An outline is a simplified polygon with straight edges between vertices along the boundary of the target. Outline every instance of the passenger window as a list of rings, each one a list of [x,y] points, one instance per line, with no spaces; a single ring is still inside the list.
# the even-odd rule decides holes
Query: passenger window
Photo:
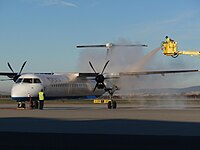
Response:
[[[34,83],[41,83],[40,79],[36,78],[34,79]]]

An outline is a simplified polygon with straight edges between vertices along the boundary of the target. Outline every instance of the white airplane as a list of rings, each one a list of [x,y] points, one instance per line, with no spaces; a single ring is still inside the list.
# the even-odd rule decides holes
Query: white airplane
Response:
[[[42,89],[45,94],[45,100],[59,99],[64,98],[87,98],[91,96],[97,97],[102,95],[107,91],[111,96],[111,100],[108,104],[108,108],[111,109],[111,108],[116,109],[117,105],[116,101],[112,100],[112,96],[115,90],[119,89],[117,86],[105,81],[107,80],[115,78],[119,79],[122,76],[134,76],[154,74],[160,74],[162,75],[172,73],[180,73],[195,72],[199,72],[199,70],[183,70],[161,71],[154,71],[132,72],[123,72],[112,74],[104,73],[104,71],[109,62],[107,61],[101,73],[97,73],[90,61],[89,63],[94,73],[64,73],[60,74],[56,73],[21,73],[26,63],[26,60],[21,68],[20,73],[15,73],[9,63],[7,64],[12,72],[11,73],[7,72],[0,72],[0,76],[8,76],[14,83],[11,90],[11,99],[18,101],[18,108],[25,108],[25,101],[29,101],[31,96],[31,98],[37,107],[38,103],[38,94]]]

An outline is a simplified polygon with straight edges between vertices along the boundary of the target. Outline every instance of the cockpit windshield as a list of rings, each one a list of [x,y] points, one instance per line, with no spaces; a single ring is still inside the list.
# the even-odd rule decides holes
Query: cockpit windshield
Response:
[[[15,82],[18,83],[30,83],[28,84],[37,83],[41,83],[40,79],[36,78],[20,78]]]
[[[33,83],[33,82],[32,78],[24,78],[23,83]]]

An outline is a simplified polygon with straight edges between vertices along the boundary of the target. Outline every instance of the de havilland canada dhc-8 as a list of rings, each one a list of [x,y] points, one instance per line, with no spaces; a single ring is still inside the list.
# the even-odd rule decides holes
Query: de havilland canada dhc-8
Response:
[[[11,79],[1,79],[1,81],[10,80],[14,81],[11,91],[11,99],[18,101],[18,108],[22,107],[25,108],[25,101],[30,101],[30,96],[36,106],[38,102],[38,94],[42,89],[45,94],[45,100],[59,99],[64,98],[87,98],[91,96],[95,96],[98,97],[102,95],[107,91],[111,96],[111,101],[108,102],[108,107],[109,109],[113,108],[114,110],[117,106],[117,103],[112,98],[114,91],[119,89],[120,87],[111,83],[110,81],[106,83],[106,80],[113,79],[118,79],[123,76],[134,76],[154,74],[160,74],[162,75],[172,73],[200,72],[197,70],[183,70],[161,71],[153,71],[131,72],[109,73],[104,73],[105,69],[109,62],[109,61],[106,62],[101,73],[97,73],[90,61],[89,64],[92,69],[95,73],[59,73],[61,74],[55,73],[21,73],[26,63],[26,60],[22,66],[19,73],[15,73],[9,63],[7,64],[12,72],[0,72],[0,76],[7,76]]]

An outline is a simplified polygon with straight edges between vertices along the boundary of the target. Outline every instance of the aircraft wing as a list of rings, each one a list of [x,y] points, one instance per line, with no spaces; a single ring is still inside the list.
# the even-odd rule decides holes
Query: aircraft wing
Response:
[[[94,77],[98,75],[98,73],[79,73],[79,76],[77,76],[81,78],[90,77]]]
[[[95,47],[105,47],[107,46],[102,44],[100,45],[79,45],[75,47],[80,48],[82,48],[93,47],[97,48]]]
[[[167,74],[180,73],[198,72],[200,72],[200,70],[165,70],[163,71],[143,71],[127,72],[111,73],[105,73],[104,75],[105,79],[110,79],[119,78],[123,76],[134,76],[147,75],[158,74],[163,75]],[[95,77],[99,74],[97,73],[79,73],[79,76],[77,77],[84,78],[91,77]]]
[[[16,73],[12,73],[8,72],[10,73],[6,72],[0,72],[0,76],[6,76],[10,78],[12,78],[18,74]]]
[[[148,71],[134,72],[121,72],[120,71],[119,76],[135,76],[144,75],[159,74],[163,75],[167,74],[178,73],[183,73],[196,72],[200,72],[200,70],[170,70],[166,71]]]

